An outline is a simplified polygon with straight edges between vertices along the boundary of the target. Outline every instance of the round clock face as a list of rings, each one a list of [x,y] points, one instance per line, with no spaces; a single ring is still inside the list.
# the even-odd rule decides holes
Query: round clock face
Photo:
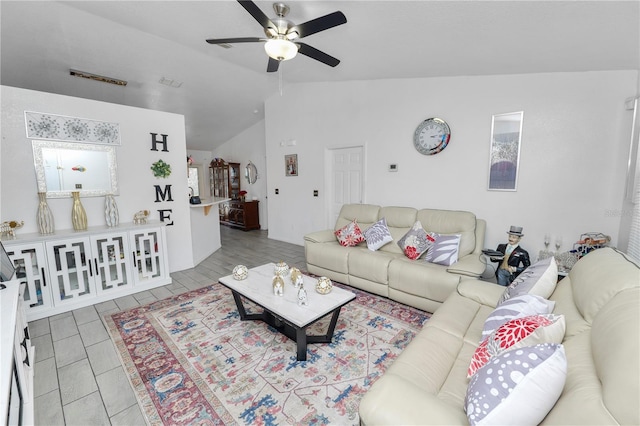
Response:
[[[424,155],[433,155],[438,153],[445,149],[449,142],[451,133],[448,125],[444,120],[437,118],[429,118],[419,124],[414,133],[414,146],[418,152]]]

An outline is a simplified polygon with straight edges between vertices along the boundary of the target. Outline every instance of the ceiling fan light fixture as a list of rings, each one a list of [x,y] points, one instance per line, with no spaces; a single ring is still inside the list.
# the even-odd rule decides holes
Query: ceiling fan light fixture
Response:
[[[297,45],[290,41],[282,38],[268,40],[264,45],[267,55],[272,58],[279,61],[283,61],[288,60],[293,58],[297,55],[298,51]]]

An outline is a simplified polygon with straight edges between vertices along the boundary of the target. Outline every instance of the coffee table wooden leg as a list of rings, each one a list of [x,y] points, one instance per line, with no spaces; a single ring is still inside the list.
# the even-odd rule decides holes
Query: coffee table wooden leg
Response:
[[[307,361],[307,344],[306,327],[302,328],[296,327],[296,333],[297,355],[297,361]]]

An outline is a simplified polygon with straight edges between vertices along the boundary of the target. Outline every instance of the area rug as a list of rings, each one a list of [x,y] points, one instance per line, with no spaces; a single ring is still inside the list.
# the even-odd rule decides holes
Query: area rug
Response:
[[[358,408],[360,399],[409,343],[430,316],[425,312],[345,286],[356,294],[356,299],[342,308],[332,344],[309,344],[307,361],[297,361],[295,343],[261,321],[241,321],[230,290],[217,283],[210,286],[105,317],[105,321],[144,414],[151,425],[229,425],[233,424],[266,425],[324,424],[346,425],[359,423]],[[308,334],[322,334],[328,325],[329,320],[321,320],[308,329]],[[260,313],[260,308],[249,305],[252,311]]]

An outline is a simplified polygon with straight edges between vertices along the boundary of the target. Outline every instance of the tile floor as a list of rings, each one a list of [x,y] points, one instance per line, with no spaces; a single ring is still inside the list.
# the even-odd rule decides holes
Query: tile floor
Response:
[[[252,267],[269,262],[284,261],[290,265],[305,269],[304,247],[268,239],[266,231],[241,231],[222,226],[221,231],[222,248],[194,268],[170,274],[173,280],[171,284],[29,323],[32,340],[36,348],[36,356],[34,386],[35,390],[35,425],[143,425],[145,422],[118,356],[101,319],[102,315],[140,305],[211,284],[222,276],[230,274],[235,265],[240,264]]]

